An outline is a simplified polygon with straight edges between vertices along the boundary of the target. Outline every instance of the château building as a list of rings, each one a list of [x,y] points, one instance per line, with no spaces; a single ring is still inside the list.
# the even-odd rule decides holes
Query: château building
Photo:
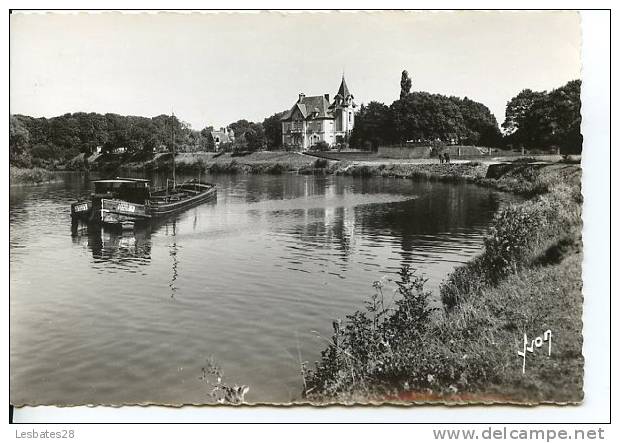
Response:
[[[307,150],[321,142],[327,143],[330,147],[347,141],[354,126],[354,110],[356,106],[353,101],[354,97],[349,91],[343,74],[340,86],[331,105],[329,94],[317,96],[306,96],[301,92],[297,101],[287,113],[281,118],[282,128],[282,139],[283,145],[293,146],[299,150]]]

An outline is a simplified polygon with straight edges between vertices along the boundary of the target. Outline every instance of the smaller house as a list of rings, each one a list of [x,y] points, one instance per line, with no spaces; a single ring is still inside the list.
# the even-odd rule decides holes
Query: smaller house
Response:
[[[127,152],[127,148],[125,147],[118,147],[114,149],[113,152],[117,154],[121,154]]]
[[[230,144],[234,143],[235,139],[235,135],[233,130],[227,127],[224,127],[219,129],[221,130],[211,132],[211,137],[216,151],[219,151],[221,146]]]

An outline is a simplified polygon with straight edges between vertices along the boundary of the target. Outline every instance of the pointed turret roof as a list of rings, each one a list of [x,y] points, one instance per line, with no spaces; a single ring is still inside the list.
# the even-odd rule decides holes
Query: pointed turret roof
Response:
[[[343,73],[341,84],[337,93],[337,95],[339,95],[344,98],[351,96],[345,80],[344,74]]]

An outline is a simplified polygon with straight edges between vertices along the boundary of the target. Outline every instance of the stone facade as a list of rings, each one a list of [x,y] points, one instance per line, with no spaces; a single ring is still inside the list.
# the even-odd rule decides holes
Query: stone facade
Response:
[[[293,106],[281,119],[282,127],[282,143],[286,146],[292,146],[299,150],[307,150],[321,142],[325,142],[330,147],[347,141],[354,126],[355,120],[354,111],[356,107],[353,101],[354,97],[350,92],[343,75],[339,90],[330,104],[329,93],[321,96],[306,96],[302,92]]]

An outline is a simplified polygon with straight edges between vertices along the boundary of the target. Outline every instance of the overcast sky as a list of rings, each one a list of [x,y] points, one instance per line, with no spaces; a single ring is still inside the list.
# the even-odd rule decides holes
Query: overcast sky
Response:
[[[580,42],[579,15],[574,12],[320,12],[311,13],[251,13],[189,14],[161,13],[123,14],[119,13],[79,14],[11,14],[11,113],[50,117],[70,112],[109,112],[150,117],[172,112],[198,130],[210,124],[217,127],[243,118],[259,122],[273,113],[290,108],[301,91],[308,95],[336,94],[343,70],[349,87],[358,104],[376,100],[389,104],[399,97],[401,71],[406,68],[414,80],[412,89],[470,98],[486,104],[502,124],[506,102],[524,88],[548,90],[580,77]]]

